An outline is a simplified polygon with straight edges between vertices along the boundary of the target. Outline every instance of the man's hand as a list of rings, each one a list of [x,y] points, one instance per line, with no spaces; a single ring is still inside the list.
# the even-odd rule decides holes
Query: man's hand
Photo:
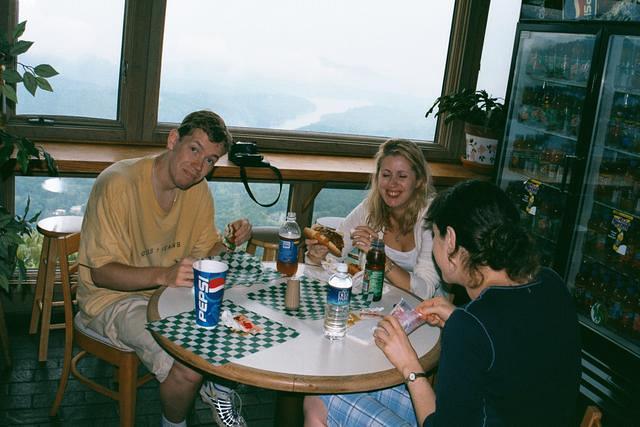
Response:
[[[173,266],[166,268],[164,285],[171,287],[192,287],[194,278],[193,269],[194,258],[187,257],[177,261]]]
[[[402,373],[403,377],[407,376],[409,372],[422,370],[417,355],[410,342],[407,335],[397,319],[392,316],[385,316],[383,320],[379,322],[378,326],[374,332],[374,337],[376,345],[380,348],[392,364]]]
[[[226,236],[228,240],[238,246],[242,244],[250,239],[252,234],[252,226],[248,219],[245,218],[234,221],[227,226],[229,229],[231,236]]]
[[[434,297],[436,298],[429,299],[422,302],[416,307],[416,310],[429,324],[443,328],[451,313],[455,310],[455,306],[444,297]]]

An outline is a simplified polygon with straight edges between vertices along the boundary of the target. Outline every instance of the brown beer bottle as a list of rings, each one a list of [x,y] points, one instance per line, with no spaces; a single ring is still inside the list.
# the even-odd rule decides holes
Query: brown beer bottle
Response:
[[[363,294],[372,293],[373,295],[373,301],[378,301],[381,299],[383,287],[385,263],[386,258],[384,241],[375,237],[372,241],[371,248],[367,254],[365,272],[363,280],[363,286],[362,290]]]

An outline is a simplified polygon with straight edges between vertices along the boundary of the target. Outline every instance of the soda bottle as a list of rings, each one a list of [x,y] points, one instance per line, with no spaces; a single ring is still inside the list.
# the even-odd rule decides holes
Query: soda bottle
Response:
[[[327,297],[325,309],[324,330],[324,336],[331,340],[338,340],[344,338],[346,331],[349,309],[352,280],[348,272],[348,268],[346,263],[340,263],[337,267],[337,272],[330,277],[327,288]]]
[[[384,277],[385,261],[386,261],[384,240],[375,238],[372,241],[371,247],[367,254],[365,272],[363,280],[362,290],[363,294],[372,293],[374,301],[380,301],[382,294]]]
[[[298,267],[298,247],[301,236],[301,232],[300,228],[296,222],[296,214],[293,212],[289,212],[284,223],[279,230],[279,244],[277,262],[277,271],[287,276],[294,276]]]

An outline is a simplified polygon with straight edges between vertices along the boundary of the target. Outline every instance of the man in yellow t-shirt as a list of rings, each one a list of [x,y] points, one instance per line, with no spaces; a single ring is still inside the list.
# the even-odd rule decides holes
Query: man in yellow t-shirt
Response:
[[[150,296],[158,286],[193,287],[193,263],[195,259],[219,253],[224,248],[214,222],[213,199],[205,179],[221,156],[228,151],[232,138],[222,118],[210,111],[196,111],[186,116],[179,128],[170,131],[167,141],[167,150],[160,155],[120,161],[105,169],[97,178],[89,198],[83,222],[79,255],[80,264],[78,298],[82,321],[90,328],[112,340],[114,344],[132,348],[160,383],[160,394],[163,411],[163,422],[167,425],[186,425],[184,421],[202,381],[202,376],[169,356],[157,343],[145,328],[147,304]],[[230,243],[241,244],[251,236],[251,225],[245,218],[230,224]]]

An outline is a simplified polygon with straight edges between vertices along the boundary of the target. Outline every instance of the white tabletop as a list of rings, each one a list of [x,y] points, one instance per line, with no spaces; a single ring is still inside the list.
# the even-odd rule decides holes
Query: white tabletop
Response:
[[[257,284],[250,286],[238,286],[225,290],[224,297],[249,310],[281,323],[298,331],[299,336],[286,342],[233,361],[233,365],[291,377],[312,384],[314,377],[348,377],[376,374],[395,370],[379,348],[372,342],[368,344],[346,337],[342,340],[332,341],[323,336],[323,320],[309,320],[296,318],[247,298],[247,294],[269,286],[286,286],[283,278],[266,284]],[[160,294],[157,304],[158,317],[163,318],[194,309],[194,299],[192,290],[188,288],[167,288]],[[419,356],[424,356],[437,346],[440,334],[440,328],[423,325],[410,335],[410,340]],[[387,314],[402,297],[414,307],[419,301],[414,295],[389,285],[381,301],[372,303],[372,307],[383,306]],[[398,374],[392,382],[399,383],[402,379]],[[356,390],[362,388],[354,384],[349,389]]]

